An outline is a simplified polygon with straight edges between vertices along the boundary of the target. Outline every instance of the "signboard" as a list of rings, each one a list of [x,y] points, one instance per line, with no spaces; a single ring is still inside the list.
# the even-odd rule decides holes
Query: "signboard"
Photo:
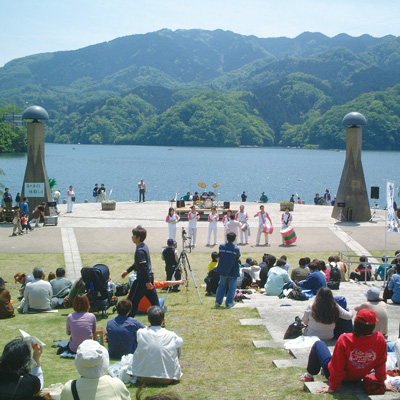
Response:
[[[30,197],[45,197],[45,184],[43,183],[25,183],[25,196],[29,198]]]
[[[395,233],[399,234],[400,232],[400,222],[396,214],[396,210],[394,210],[394,190],[395,190],[393,182],[388,181],[387,184],[387,201],[388,219],[388,223],[389,227],[388,232],[391,233]]]

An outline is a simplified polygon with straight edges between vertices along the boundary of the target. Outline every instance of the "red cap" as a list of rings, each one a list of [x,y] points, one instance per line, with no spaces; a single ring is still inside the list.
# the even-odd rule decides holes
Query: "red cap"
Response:
[[[373,310],[365,308],[361,310],[357,313],[356,320],[364,324],[368,325],[372,325],[377,324],[375,323],[379,321],[376,314]]]

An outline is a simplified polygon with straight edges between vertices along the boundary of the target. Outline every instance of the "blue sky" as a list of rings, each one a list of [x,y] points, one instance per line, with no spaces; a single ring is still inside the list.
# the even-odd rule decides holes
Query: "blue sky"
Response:
[[[230,30],[237,33],[262,37],[276,37],[281,36],[294,37],[305,31],[320,32],[331,37],[341,33],[346,33],[353,36],[359,36],[365,33],[378,37],[390,34],[400,37],[400,1],[396,0],[329,0],[273,0],[125,0],[3,0],[1,5],[0,24],[0,66],[15,58],[38,53],[75,49],[129,35],[150,32],[165,28],[175,29],[217,29]]]

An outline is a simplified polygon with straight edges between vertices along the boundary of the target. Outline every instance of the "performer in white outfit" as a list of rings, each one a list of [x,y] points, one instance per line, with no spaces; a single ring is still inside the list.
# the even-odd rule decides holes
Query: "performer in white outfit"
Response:
[[[73,189],[73,188],[72,184],[69,188],[69,190],[67,192],[67,213],[71,213],[72,212],[73,202],[72,198],[74,197],[75,199],[75,193]]]
[[[177,228],[176,224],[180,221],[180,216],[175,213],[175,209],[172,207],[170,207],[166,219],[167,224],[168,222],[169,234],[169,238],[174,240],[175,242],[176,238],[176,234]]]
[[[258,217],[259,219],[259,226],[257,234],[256,245],[260,244],[261,233],[263,233],[264,227],[266,223],[267,218],[272,226],[272,222],[270,218],[268,213],[264,211],[264,207],[262,204],[260,207],[260,211],[255,214],[254,217]],[[265,236],[265,244],[269,244],[269,234],[264,232]]]
[[[248,227],[248,222],[249,217],[248,213],[244,211],[244,205],[241,205],[239,210],[236,214],[234,218],[242,224],[242,228],[245,223]],[[240,243],[238,244],[242,244],[244,243],[249,244],[248,236],[249,232],[249,226],[246,231],[240,230]]]
[[[209,214],[208,219],[209,224],[208,231],[208,236],[207,245],[211,245],[211,237],[213,233],[214,239],[214,245],[218,245],[217,232],[218,225],[217,224],[219,220],[219,215],[215,207],[211,207],[211,214]]]
[[[228,213],[224,216],[222,221],[224,226],[224,240],[226,244],[227,242],[227,237],[228,229],[227,225],[230,220],[234,218],[232,214],[232,211],[228,209],[227,212]]]
[[[188,214],[188,219],[189,223],[188,226],[189,236],[191,239],[191,244],[194,249],[196,247],[197,233],[197,221],[200,220],[200,216],[198,212],[196,212],[196,208],[193,204],[193,206],[191,206],[191,210]]]
[[[281,230],[286,229],[290,226],[293,219],[292,215],[290,213],[290,209],[288,208],[286,208],[284,213],[282,215],[281,219],[282,225]],[[283,236],[282,237],[282,244],[285,245],[286,243]]]
[[[235,244],[237,244],[237,242],[239,235],[239,231],[242,225],[239,221],[236,221],[233,214],[231,210],[227,210],[227,215],[225,221],[225,239],[227,242],[227,234],[231,232],[235,233],[236,237],[234,243]]]

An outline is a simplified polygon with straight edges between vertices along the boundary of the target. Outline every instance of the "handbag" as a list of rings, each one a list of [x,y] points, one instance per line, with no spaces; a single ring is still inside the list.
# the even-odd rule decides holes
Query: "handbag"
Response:
[[[292,290],[288,295],[287,297],[292,299],[295,300],[304,301],[308,300],[308,297],[301,292],[301,289],[296,287],[297,288],[292,289]]]
[[[73,203],[74,202],[75,202],[76,199],[74,195],[71,199]]]
[[[295,317],[295,322],[289,325],[285,333],[283,338],[286,339],[294,339],[302,335],[303,331],[303,330],[306,326],[298,316]]]

